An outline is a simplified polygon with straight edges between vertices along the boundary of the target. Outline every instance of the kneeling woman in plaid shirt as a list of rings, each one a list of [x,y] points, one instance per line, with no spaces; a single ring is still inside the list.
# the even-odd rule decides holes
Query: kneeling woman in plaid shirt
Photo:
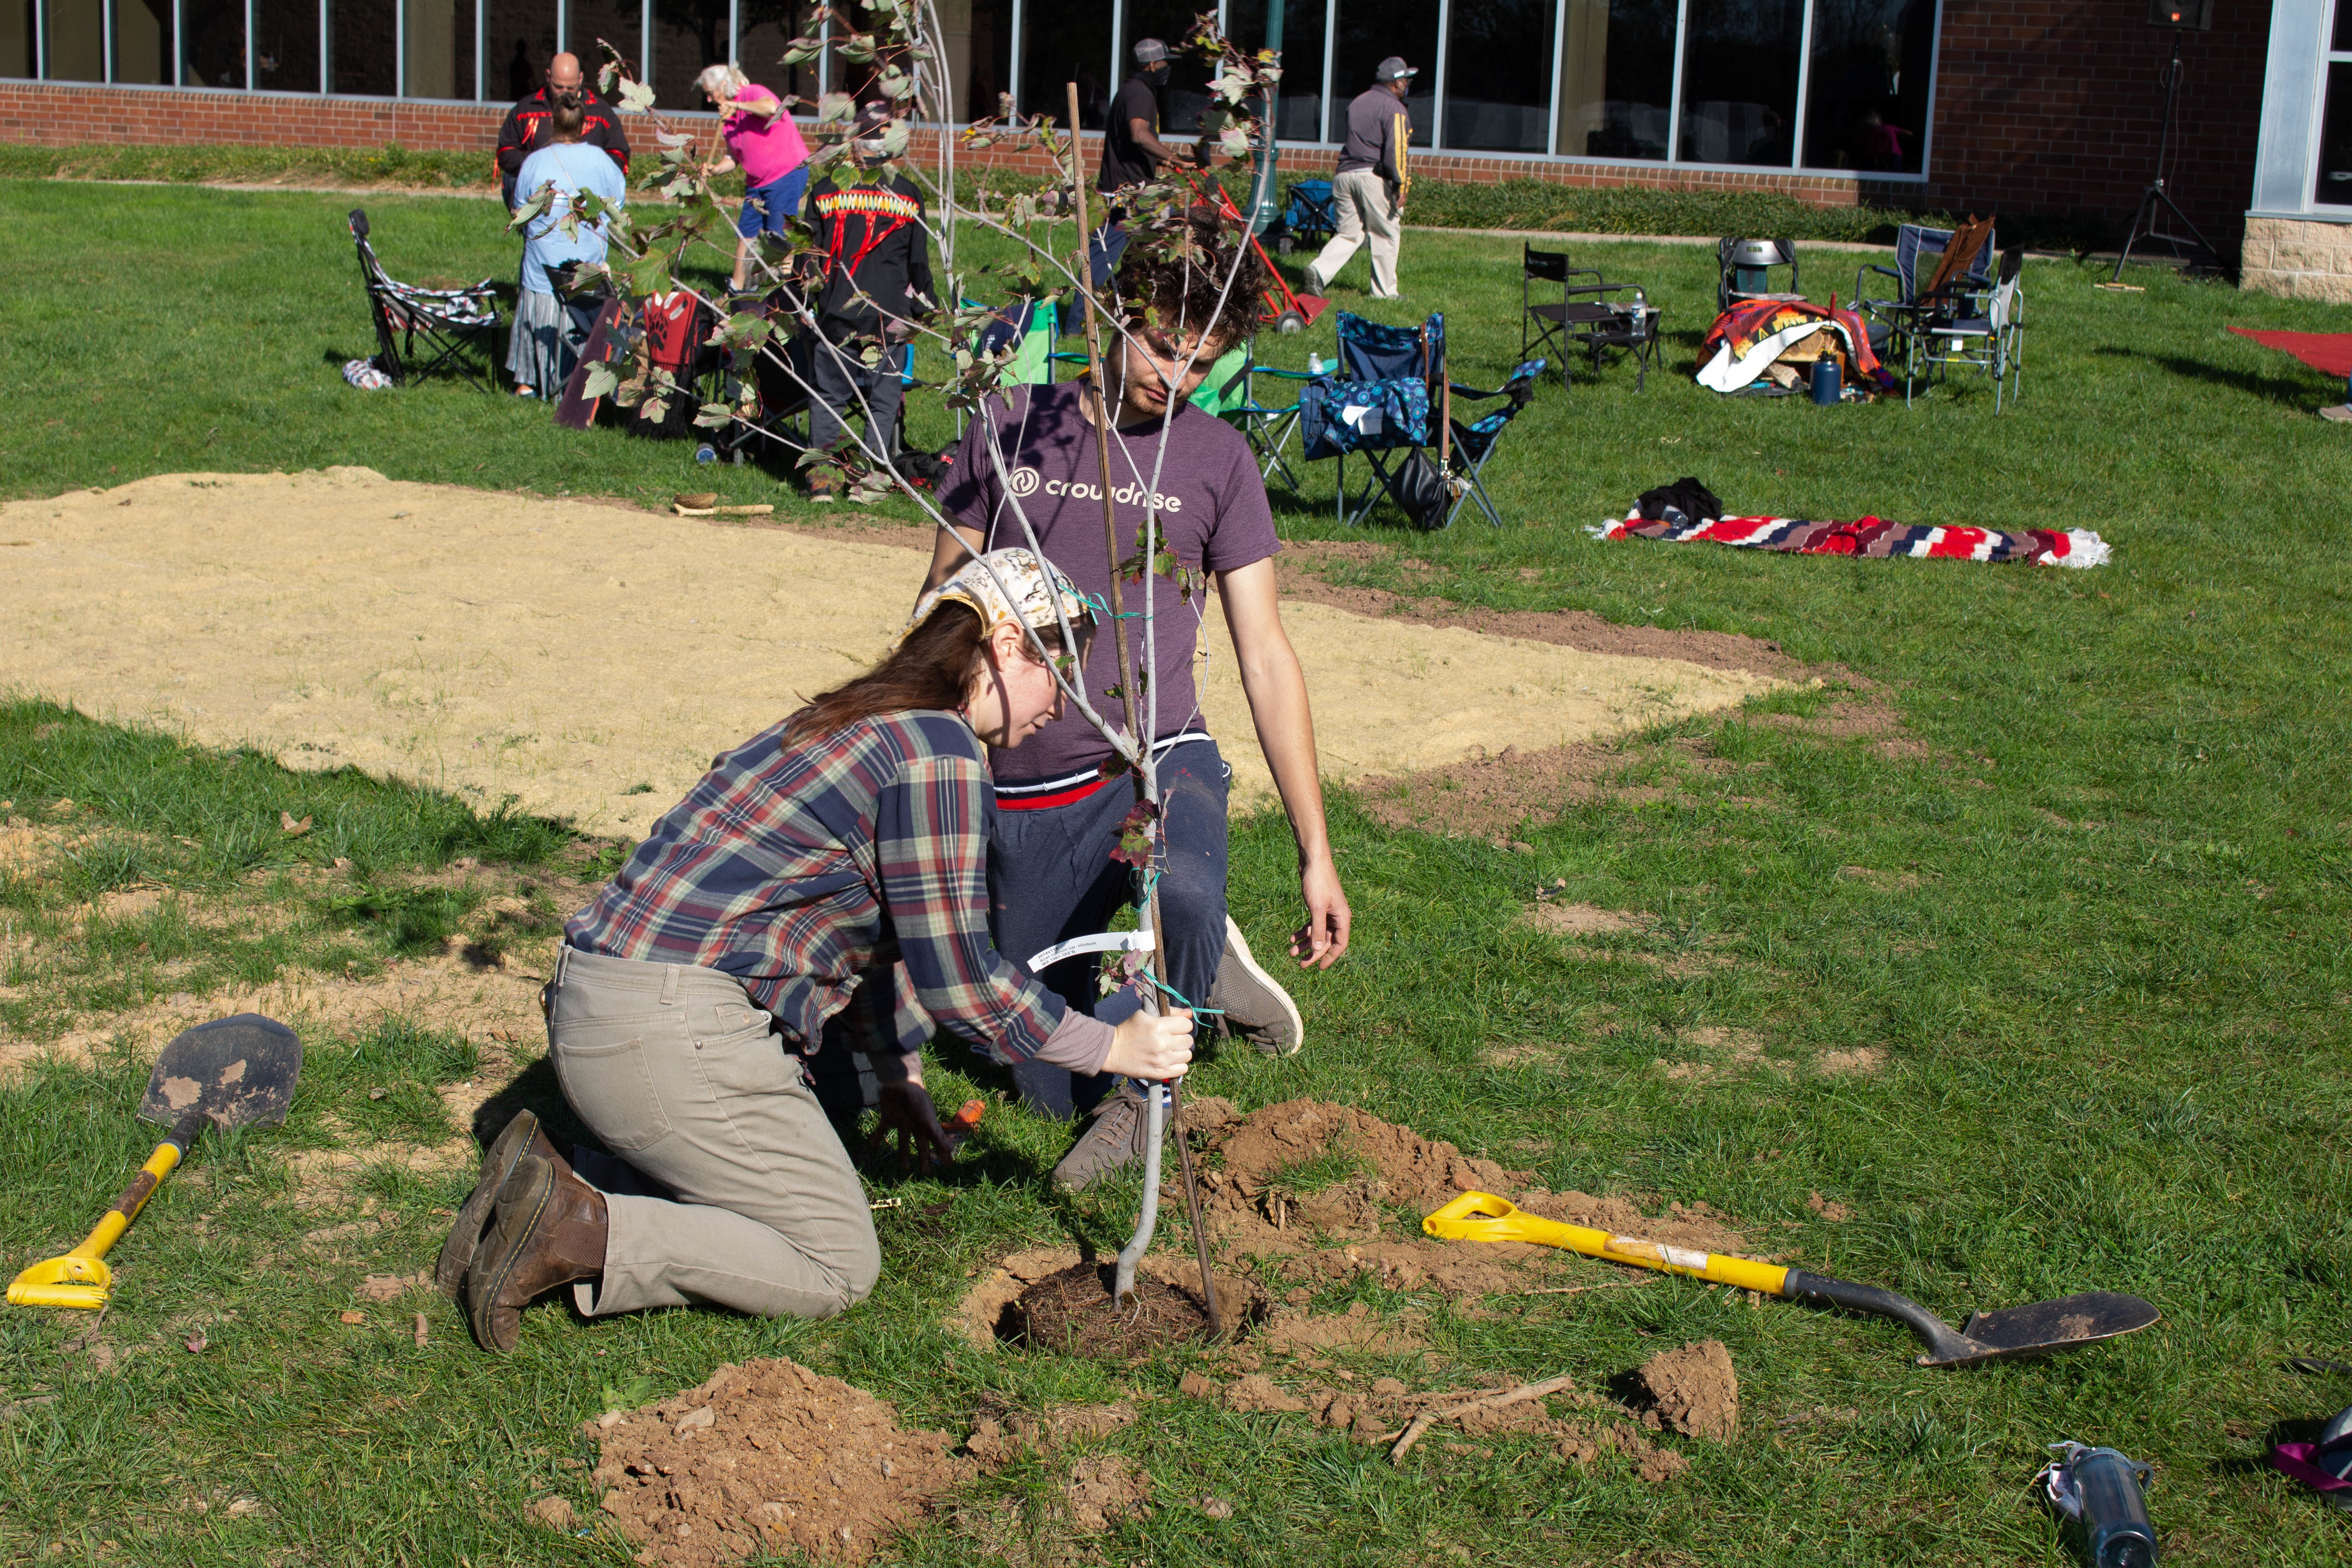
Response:
[[[548,997],[550,1055],[569,1103],[614,1156],[580,1150],[569,1164],[524,1111],[494,1142],[441,1258],[440,1282],[463,1289],[473,1332],[487,1349],[512,1350],[524,1305],[565,1283],[589,1316],[703,1302],[763,1316],[828,1317],[865,1299],[879,1274],[878,1250],[862,1182],[814,1092],[803,1056],[859,1047],[877,1069],[884,1124],[916,1130],[942,1157],[952,1151],[921,1082],[919,1048],[936,1026],[1006,1063],[1043,1059],[1076,1070],[1163,1079],[1183,1073],[1191,1058],[1191,1015],[1139,1016],[1113,1028],[1074,1010],[995,952],[989,936],[986,873],[991,779],[985,747],[1014,747],[1062,711],[1061,693],[1023,628],[1059,652],[1055,601],[1083,640],[1095,617],[1068,580],[1024,550],[1008,548],[969,564],[919,604],[912,629],[883,663],[728,753],[653,830],[596,900],[570,920]]]

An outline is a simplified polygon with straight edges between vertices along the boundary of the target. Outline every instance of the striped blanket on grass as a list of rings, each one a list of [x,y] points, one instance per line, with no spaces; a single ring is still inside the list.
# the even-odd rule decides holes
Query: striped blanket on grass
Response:
[[[1594,539],[1613,540],[1633,536],[1669,542],[1704,541],[1761,550],[1877,558],[1938,558],[2088,568],[2108,563],[2111,548],[2088,530],[2001,531],[1977,528],[1904,525],[1869,515],[1852,521],[1815,521],[1784,518],[1749,517],[1691,521],[1675,511],[1669,519],[1646,522],[1636,507],[1623,519],[1588,528]]]

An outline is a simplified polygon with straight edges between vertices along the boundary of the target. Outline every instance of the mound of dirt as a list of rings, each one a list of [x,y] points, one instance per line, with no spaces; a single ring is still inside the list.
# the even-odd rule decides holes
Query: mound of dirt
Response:
[[[901,1429],[891,1406],[857,1389],[782,1358],[720,1366],[705,1384],[660,1403],[586,1424],[583,1431],[602,1447],[593,1481],[604,1489],[600,1507],[640,1550],[636,1562],[685,1568],[736,1563],[757,1552],[803,1554],[847,1563],[866,1562],[946,1491],[970,1479],[972,1464],[951,1454],[956,1442],[944,1432]]]
[[[1525,1286],[1528,1268],[1566,1256],[1554,1249],[1517,1244],[1476,1244],[1392,1239],[1399,1220],[1409,1226],[1467,1191],[1493,1192],[1541,1216],[1710,1251],[1739,1252],[1745,1240],[1708,1205],[1670,1205],[1663,1215],[1647,1215],[1632,1201],[1528,1185],[1528,1176],[1354,1108],[1306,1098],[1263,1108],[1202,1140],[1217,1162],[1205,1175],[1204,1220],[1223,1246],[1245,1255],[1296,1254],[1285,1271],[1299,1279],[1335,1278],[1368,1270],[1396,1289],[1433,1288],[1455,1296],[1494,1293]],[[1283,1184],[1286,1173],[1336,1152],[1367,1169],[1313,1192],[1295,1194]],[[1364,1235],[1366,1242],[1337,1247],[1318,1247],[1317,1232]]]
[[[1738,1384],[1727,1348],[1719,1341],[1711,1339],[1689,1343],[1651,1358],[1635,1373],[1635,1381],[1647,1403],[1644,1424],[1719,1442],[1729,1442],[1736,1436],[1738,1423]]]

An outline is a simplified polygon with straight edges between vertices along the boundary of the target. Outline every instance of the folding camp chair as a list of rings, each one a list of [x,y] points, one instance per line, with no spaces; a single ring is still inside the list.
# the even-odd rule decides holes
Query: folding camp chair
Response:
[[[1922,362],[1931,378],[1954,364],[1968,365],[1991,374],[1995,384],[1996,414],[2002,408],[2005,384],[2009,402],[2021,395],[2021,362],[2023,292],[2021,280],[2023,249],[2015,246],[2001,255],[1996,281],[1979,298],[1982,314],[1937,317],[1926,324]]]
[[[1318,245],[1330,239],[1336,232],[1337,214],[1331,181],[1319,179],[1302,179],[1291,183],[1276,243],[1278,252],[1287,255],[1301,245]]]
[[[1991,219],[1971,219],[1955,231],[1905,225],[1898,228],[1894,268],[1867,264],[1857,271],[1853,303],[1865,321],[1874,353],[1890,367],[1899,358],[1904,367],[1906,407],[1911,403],[1916,383],[1933,367],[1928,363],[1929,338],[1936,322],[1984,315],[1983,301],[1992,286],[1993,232]],[[1898,296],[1894,300],[1864,298],[1865,279],[1873,273],[1896,279]]]
[[[370,244],[370,223],[363,209],[353,209],[348,216],[379,346],[377,364],[395,384],[449,367],[479,383],[486,391],[496,392],[497,335],[500,321],[493,284],[489,279],[462,289],[427,289],[399,282],[386,272]],[[486,363],[478,370],[467,358],[465,350],[479,344]]]
[[[1803,301],[1797,253],[1791,239],[1759,239],[1727,237],[1718,242],[1718,315],[1738,304],[1759,300],[1795,302]],[[1785,266],[1788,269],[1788,291],[1771,291],[1770,268]]]
[[[1501,519],[1483,484],[1483,470],[1497,448],[1504,430],[1529,401],[1543,359],[1524,360],[1503,387],[1483,391],[1447,379],[1444,315],[1435,312],[1419,328],[1389,327],[1340,311],[1336,320],[1342,374],[1313,379],[1301,392],[1299,424],[1307,459],[1337,458],[1337,513],[1343,523],[1359,526],[1386,493],[1422,528],[1449,527],[1463,505],[1475,499],[1490,522],[1501,527]],[[1350,497],[1344,467],[1349,452],[1361,453],[1372,471],[1360,492]],[[1482,402],[1507,398],[1507,406],[1469,422],[1453,416],[1455,404]],[[1430,492],[1442,484],[1442,498]]]
[[[1646,365],[1658,351],[1660,310],[1648,305],[1644,289],[1637,284],[1607,282],[1598,269],[1570,268],[1566,253],[1538,250],[1523,242],[1522,289],[1523,295],[1521,361],[1536,358],[1535,351],[1549,346],[1563,357],[1559,374],[1566,385],[1565,356],[1570,340],[1587,346],[1597,374],[1604,348],[1622,348],[1631,351],[1637,363],[1637,392],[1645,388]],[[1559,300],[1536,302],[1531,294],[1538,282],[1560,287]],[[1631,292],[1631,304],[1616,302],[1606,296]],[[1590,285],[1571,285],[1570,279],[1580,275],[1596,279]]]

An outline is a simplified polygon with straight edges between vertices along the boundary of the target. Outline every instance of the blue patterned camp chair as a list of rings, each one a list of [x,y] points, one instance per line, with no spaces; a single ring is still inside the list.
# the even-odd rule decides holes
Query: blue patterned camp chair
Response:
[[[1342,523],[1360,525],[1384,495],[1396,501],[1416,526],[1430,529],[1450,526],[1462,506],[1475,500],[1491,524],[1501,527],[1501,518],[1483,483],[1483,470],[1499,446],[1504,431],[1531,399],[1535,380],[1547,363],[1539,358],[1523,361],[1502,387],[1484,390],[1452,382],[1446,377],[1444,315],[1435,312],[1420,327],[1390,327],[1341,311],[1336,318],[1341,372],[1308,384],[1301,393],[1299,426],[1307,460],[1337,459],[1337,510]],[[1360,453],[1372,471],[1352,496],[1346,479],[1346,459]],[[1475,417],[1454,416],[1458,405],[1507,398],[1504,406]]]

